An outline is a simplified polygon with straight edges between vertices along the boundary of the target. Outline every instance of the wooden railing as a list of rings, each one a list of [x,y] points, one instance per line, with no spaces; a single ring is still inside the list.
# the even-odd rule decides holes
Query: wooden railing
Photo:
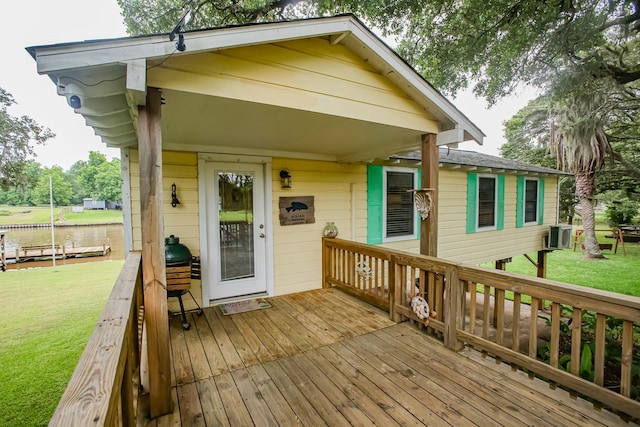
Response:
[[[49,426],[64,426],[113,425],[136,426],[136,405],[140,381],[140,364],[141,312],[143,305],[141,266],[141,253],[129,253],[103,312],[50,422]]]
[[[323,239],[323,286],[338,286],[381,307],[387,307],[393,320],[411,319],[423,323],[410,308],[411,296],[422,293],[437,316],[429,321],[428,329],[443,340],[446,346],[456,351],[467,345],[516,366],[636,419],[640,419],[640,398],[632,387],[638,387],[637,361],[640,357],[640,298],[633,297],[490,269],[483,268],[336,239]],[[367,275],[357,274],[364,268]]]

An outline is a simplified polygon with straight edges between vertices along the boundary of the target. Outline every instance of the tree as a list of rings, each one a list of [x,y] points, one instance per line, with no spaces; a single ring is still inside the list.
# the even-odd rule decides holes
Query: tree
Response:
[[[34,120],[27,116],[16,117],[9,115],[8,108],[16,103],[11,94],[0,88],[0,189],[7,190],[12,186],[24,184],[26,178],[24,173],[28,160],[33,154],[33,144],[42,144],[47,140],[55,136],[49,129],[39,126]]]
[[[99,167],[107,161],[105,155],[96,151],[89,151],[89,159],[85,167],[81,169],[79,180],[82,188],[82,192],[87,196],[92,197],[96,196],[99,192],[96,182],[96,177],[99,172]]]
[[[79,160],[72,165],[66,172],[67,180],[71,185],[73,194],[71,202],[73,204],[82,204],[83,199],[89,196],[89,194],[84,192],[81,180],[82,171],[87,165],[86,161]]]
[[[43,170],[34,191],[33,199],[35,204],[49,204],[50,198],[50,182],[49,177],[51,177],[51,186],[53,193],[53,203],[57,206],[65,206],[70,204],[72,195],[72,190],[71,185],[65,178],[65,174],[61,167],[57,166],[51,167],[53,168]]]
[[[122,200],[122,186],[120,165],[120,161],[118,159],[114,159],[110,162],[106,162],[98,166],[97,173],[95,177],[95,183],[97,192],[91,196],[99,200],[118,201]]]

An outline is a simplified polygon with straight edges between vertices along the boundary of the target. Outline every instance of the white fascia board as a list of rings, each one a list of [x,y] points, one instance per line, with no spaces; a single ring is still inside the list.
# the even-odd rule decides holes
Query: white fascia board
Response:
[[[346,16],[334,18],[250,25],[239,27],[217,29],[184,33],[185,43],[187,47],[186,52],[176,52],[175,42],[169,41],[168,35],[160,35],[101,41],[93,41],[51,46],[38,46],[31,48],[35,53],[38,72],[42,74],[48,74],[56,71],[127,62],[144,58],[148,59],[159,58],[171,55],[182,55],[208,51],[312,37],[328,36],[349,31],[352,18]]]
[[[447,99],[428,83],[412,68],[397,55],[376,36],[357,22],[353,20],[351,22],[351,29],[352,35],[363,42],[380,60],[389,65],[390,68],[384,75],[397,83],[404,83],[399,85],[401,89],[406,91],[414,88],[426,98],[448,118],[455,124],[464,130],[467,135],[481,145],[485,134]],[[392,75],[397,72],[397,76]]]
[[[463,129],[457,126],[456,128],[446,131],[442,131],[437,134],[436,143],[437,146],[448,145],[459,143],[465,141],[465,133]]]

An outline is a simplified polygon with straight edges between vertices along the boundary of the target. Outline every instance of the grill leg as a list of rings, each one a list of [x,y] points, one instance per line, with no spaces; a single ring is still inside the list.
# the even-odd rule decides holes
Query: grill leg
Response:
[[[189,330],[190,328],[190,324],[187,320],[185,311],[181,294],[176,297],[178,298],[181,311],[182,325],[184,330]]]
[[[197,312],[196,312],[198,316],[201,316],[203,313],[202,309],[199,305],[194,297],[190,291],[190,290],[187,291],[191,297],[198,308]]]

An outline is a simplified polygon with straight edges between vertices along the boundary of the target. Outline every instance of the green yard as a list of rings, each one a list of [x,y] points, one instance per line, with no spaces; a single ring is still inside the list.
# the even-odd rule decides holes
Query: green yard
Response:
[[[57,223],[63,222],[69,224],[77,224],[82,225],[91,224],[122,223],[122,210],[85,210],[81,213],[72,213],[70,207],[54,207],[54,221]],[[49,206],[39,206],[33,207],[0,205],[0,227],[4,224],[24,224],[47,223],[51,223],[51,211]]]
[[[638,277],[640,270],[640,243],[630,243],[625,243],[626,257],[619,246],[617,253],[612,250],[603,250],[606,259],[600,260],[586,260],[580,252],[579,248],[559,250],[549,253],[547,261],[547,278],[553,280],[564,282],[640,297],[640,281]],[[507,271],[534,276],[536,276],[536,267],[523,256],[514,257],[512,262],[507,264]],[[598,232],[598,242],[616,244],[614,239],[605,237],[611,232]],[[533,260],[537,260],[537,253],[528,254]],[[605,225],[599,225],[598,229],[605,229]],[[492,263],[482,265],[488,267],[493,267]]]
[[[0,290],[3,295],[4,315],[0,317],[0,340],[2,347],[0,354],[0,407],[0,426],[38,426],[47,425],[99,317],[105,305],[109,294],[125,261],[103,261],[59,266],[55,270],[51,267],[14,270],[0,273]]]

